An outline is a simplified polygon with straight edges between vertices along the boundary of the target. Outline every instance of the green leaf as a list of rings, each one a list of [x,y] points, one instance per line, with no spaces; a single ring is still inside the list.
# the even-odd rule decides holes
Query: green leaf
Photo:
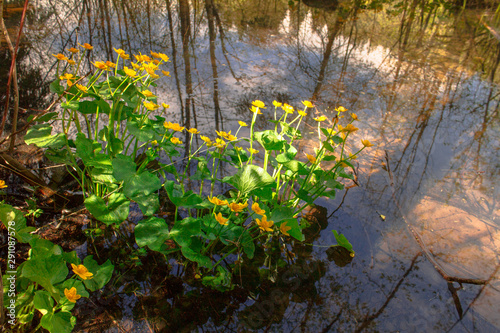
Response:
[[[29,129],[24,137],[24,141],[28,144],[34,144],[38,147],[43,148],[49,147],[56,148],[60,148],[64,146],[65,142],[65,137],[63,133],[59,133],[55,135],[51,134],[52,130],[52,126],[48,124],[38,124],[33,126]]]
[[[294,209],[289,207],[278,207],[272,211],[270,216],[269,219],[275,222],[275,223],[280,222],[283,220],[287,220],[293,218],[295,214]]]
[[[54,93],[61,94],[64,92],[64,87],[60,85],[60,79],[57,79],[50,83],[49,87],[50,91]]]
[[[309,168],[302,162],[296,160],[292,160],[292,161],[284,163],[283,164],[285,167],[289,169],[295,173],[297,173],[300,175],[307,175],[309,172]]]
[[[26,220],[22,212],[18,210],[7,204],[0,203],[0,219],[8,231],[11,232],[13,227],[15,232],[14,237],[21,243],[27,243],[33,239],[40,237],[37,235],[33,235],[29,233],[37,229],[35,227],[26,227]]]
[[[352,253],[354,253],[353,248],[353,247],[351,244],[343,234],[337,234],[339,233],[335,230],[332,230],[332,231],[339,246],[343,247]]]
[[[139,221],[134,230],[135,237],[137,245],[140,247],[148,246],[152,250],[161,251],[165,241],[170,238],[168,227],[167,223],[163,219],[155,217],[149,217],[149,218]]]
[[[48,122],[56,118],[60,114],[57,112],[51,112],[44,114],[44,115],[37,118],[36,121],[39,123]]]
[[[44,315],[48,313],[53,313],[54,301],[51,295],[46,291],[41,290],[36,292],[33,299],[33,303],[34,307],[38,310]]]
[[[23,266],[22,275],[23,276],[37,283],[47,290],[58,302],[59,300],[59,294],[54,285],[65,280],[68,274],[68,270],[66,263],[60,255],[52,255],[47,257],[27,260]]]
[[[63,255],[64,252],[60,246],[55,244],[48,240],[40,238],[35,238],[30,241],[31,250],[31,254],[30,258],[33,259],[44,258],[49,256],[54,255],[58,256]]]
[[[78,110],[80,105],[80,102],[76,100],[72,100],[74,101],[70,101],[61,103],[61,107],[65,109]]]
[[[72,316],[70,312],[61,311],[54,313],[49,313],[43,316],[40,322],[41,326],[47,330],[52,333],[70,333],[73,329],[76,322],[76,317]]]
[[[146,170],[137,176],[137,174],[133,175],[124,181],[123,190],[126,196],[132,200],[134,200],[134,197],[142,194],[143,195],[147,196],[161,188],[161,182],[159,178],[155,175]]]
[[[164,185],[166,191],[168,195],[170,200],[178,207],[190,208],[194,208],[203,202],[203,198],[196,194],[191,191],[189,191],[183,194],[182,192],[182,188],[177,184],[173,181],[166,181]]]
[[[94,217],[98,220],[104,223],[109,225],[114,223],[119,224],[127,218],[129,214],[130,201],[126,198],[124,194],[120,193],[114,193],[109,196],[107,205],[103,199],[95,195],[92,195],[84,200],[85,206]]]
[[[83,264],[93,275],[92,279],[88,279],[83,281],[87,289],[91,291],[95,291],[100,289],[104,287],[110,280],[112,276],[114,270],[114,266],[109,259],[105,263],[100,265],[94,260],[92,255],[86,257],[83,262]]]
[[[203,255],[187,246],[183,246],[181,249],[182,254],[188,259],[195,262],[204,267],[211,269],[213,265],[211,259],[208,257]]]
[[[136,174],[137,165],[133,160],[131,156],[127,156],[119,154],[112,160],[113,172],[114,177],[119,181],[123,181],[131,177]]]
[[[217,274],[214,276],[203,276],[202,281],[203,285],[210,287],[214,289],[222,292],[234,289],[234,285],[232,283],[232,274],[225,268],[221,266],[216,266]]]
[[[309,192],[303,189],[300,189],[297,193],[297,197],[298,197],[306,202],[310,204],[314,202],[314,198],[309,194]]]
[[[243,194],[250,192],[255,189],[260,188],[274,184],[274,179],[262,168],[258,166],[252,165],[246,165],[241,169],[232,177],[231,181],[236,188]]]
[[[275,130],[265,130],[267,131],[257,132],[254,135],[257,141],[267,150],[278,150],[282,149],[286,141],[279,138],[278,137],[274,131]]]
[[[145,216],[152,216],[160,208],[159,199],[158,195],[155,193],[151,193],[153,194],[147,195],[140,194],[133,197],[132,200],[136,202],[138,204],[141,211]]]
[[[297,218],[290,218],[292,219],[282,220],[279,224],[278,222],[277,227],[281,226],[281,224],[286,223],[286,226],[291,227],[291,229],[287,231],[289,235],[300,241],[304,241],[304,236],[303,236],[301,227],[299,226]]]
[[[190,217],[188,217],[181,220],[177,220],[174,225],[174,226],[170,232],[170,235],[181,247],[190,246],[192,242],[192,237],[196,236],[201,234],[201,222],[199,219],[195,219]]]

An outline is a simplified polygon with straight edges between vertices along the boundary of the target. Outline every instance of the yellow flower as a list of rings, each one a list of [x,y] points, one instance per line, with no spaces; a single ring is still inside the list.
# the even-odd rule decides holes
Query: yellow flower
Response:
[[[86,93],[88,90],[89,89],[85,86],[78,84],[76,84],[76,87],[80,90]]]
[[[254,202],[251,207],[254,212],[260,215],[265,215],[265,210],[261,209],[258,203],[256,202]]]
[[[280,230],[282,234],[286,236],[290,236],[288,232],[288,230],[291,230],[291,227],[286,225],[286,222],[280,225]]]
[[[192,128],[187,131],[190,133],[194,134],[198,134],[201,132],[195,128]]]
[[[169,57],[166,55],[162,53],[158,53],[159,56],[164,62],[168,62],[169,61]]]
[[[216,138],[216,140],[214,144],[215,147],[216,145],[216,147],[221,149],[225,147],[226,143],[225,141],[219,138]]]
[[[250,109],[253,113],[262,114],[262,113],[259,108],[252,105]]]
[[[68,58],[62,54],[60,53],[56,55],[55,54],[51,54],[59,60],[68,60]]]
[[[73,268],[73,272],[77,275],[83,280],[91,279],[93,276],[93,274],[89,272],[87,268],[83,265],[78,265],[71,264],[72,268]]]
[[[358,120],[358,116],[354,113],[351,113],[351,116],[353,120]]]
[[[178,132],[181,132],[186,128],[179,125],[181,124],[176,123],[166,122],[165,121],[164,126],[167,129],[171,129]]]
[[[88,50],[92,50],[93,48],[94,47],[87,43],[82,44],[84,45],[79,44],[80,46]]]
[[[159,65],[160,63],[161,62],[157,59],[155,59],[151,62],[155,64],[155,65]]]
[[[208,200],[212,203],[218,206],[223,206],[228,205],[228,201],[226,200],[220,200],[219,198],[215,197],[208,197]]]
[[[350,153],[349,152],[349,157],[352,161],[353,160],[357,159],[357,155],[353,155]]]
[[[228,221],[229,219],[224,218],[220,212],[219,213],[215,215],[215,218],[219,224],[224,225],[228,225]]]
[[[170,108],[170,105],[169,105],[165,103],[160,104],[166,109]]]
[[[238,121],[238,122],[241,127],[245,127],[248,126],[245,122],[241,121]]]
[[[65,73],[64,75],[60,76],[60,79],[63,80],[70,80],[74,78],[74,75],[73,74]]]
[[[126,60],[130,59],[130,55],[123,53],[121,56],[121,58]]]
[[[159,144],[158,143],[157,140],[153,140],[152,142],[151,140],[151,144],[155,146]]]
[[[133,77],[137,77],[137,72],[132,69],[131,69],[126,66],[125,65],[123,69],[126,75],[133,78]]]
[[[275,99],[273,102],[273,104],[276,108],[281,106],[283,104],[281,102],[277,102]]]
[[[182,144],[182,140],[181,142],[178,138],[175,137],[173,137],[169,140],[173,143],[176,144]]]
[[[298,110],[298,114],[301,116],[303,116],[303,117],[307,115],[307,113],[301,110]]]
[[[77,289],[74,287],[73,287],[68,290],[67,288],[64,289],[64,293],[67,299],[71,302],[76,303],[76,301],[82,297],[81,295],[77,294]]]
[[[261,101],[260,100],[256,100],[252,102],[252,105],[258,108],[265,108],[265,104]]]
[[[282,108],[285,112],[290,114],[293,113],[294,109],[293,107],[286,103],[281,106]]]
[[[327,117],[325,116],[322,116],[314,118],[314,120],[319,121],[317,122],[321,122],[327,120]]]
[[[79,50],[75,48],[71,47],[73,48],[68,49],[68,51],[74,54],[79,52]]]
[[[228,205],[228,206],[231,210],[232,211],[237,213],[243,211],[247,206],[248,208],[248,203],[240,204],[233,202],[229,204]]]
[[[271,227],[275,224],[274,223],[273,221],[267,221],[267,218],[264,214],[262,217],[262,220],[256,219],[256,222],[259,227],[262,231],[273,231]]]
[[[247,150],[252,154],[257,154],[259,151],[252,148],[248,148]]]
[[[304,105],[305,106],[309,108],[311,108],[315,106],[309,101],[302,101],[302,102]]]
[[[134,56],[138,62],[150,62],[151,60],[151,58],[149,56],[140,54],[138,55],[134,55]]]
[[[96,61],[96,62],[92,64],[99,69],[104,70],[108,70],[108,67],[105,62],[101,61]]]
[[[374,145],[372,144],[371,144],[369,140],[361,140],[362,143],[364,147],[371,147]]]
[[[241,147],[235,146],[234,149],[238,152],[242,151],[244,149]]]
[[[348,110],[342,106],[339,107],[335,109],[335,110],[339,112],[344,112]]]
[[[125,54],[127,53],[122,49],[119,49],[113,48],[118,55],[123,56]]]
[[[316,161],[317,160],[315,156],[311,155],[310,155],[306,153],[307,158],[311,164],[314,164]]]
[[[106,61],[106,66],[110,67],[111,68],[115,68],[116,66],[116,64],[110,61]]]
[[[237,137],[231,134],[230,135],[230,131],[228,135],[226,138],[228,141],[232,141],[237,140]]]
[[[170,72],[169,71],[161,70],[162,74],[165,76],[170,77]]]
[[[159,54],[158,53],[151,50],[150,52],[153,57],[156,58],[160,58]]]
[[[221,137],[226,138],[228,135],[228,133],[224,131],[220,131],[220,132],[216,130],[217,135],[219,135]]]
[[[348,124],[345,128],[340,129],[341,127],[341,125],[339,125],[339,131],[350,132],[348,133],[353,132],[354,132],[358,130],[358,128],[357,128],[353,125],[352,124]]]
[[[66,61],[71,65],[75,65],[77,63],[75,61],[71,59],[67,59]]]
[[[6,188],[8,187],[5,182],[4,180],[0,180],[0,189]]]
[[[73,85],[73,82],[70,80],[67,80],[67,84],[69,88],[70,87]]]
[[[148,90],[144,90],[143,92],[142,90],[142,94],[146,96],[147,97],[156,97],[152,92]]]
[[[132,67],[137,70],[143,69],[142,68],[140,65],[136,64],[133,62],[131,62]]]
[[[144,107],[147,107],[145,108],[151,111],[153,111],[159,108],[159,105],[156,104],[152,102],[144,101],[143,103]]]
[[[212,143],[211,139],[205,136],[201,135],[200,137],[207,145],[211,146],[212,144]]]

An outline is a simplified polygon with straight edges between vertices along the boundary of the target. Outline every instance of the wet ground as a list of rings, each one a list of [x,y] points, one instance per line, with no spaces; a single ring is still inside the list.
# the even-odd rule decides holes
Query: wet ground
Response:
[[[96,243],[117,258],[133,257],[137,259],[117,263],[118,276],[106,290],[77,307],[77,331],[144,332],[159,331],[225,331],[384,332],[500,332],[500,241],[499,180],[500,160],[499,91],[496,77],[498,42],[487,23],[478,26],[477,17],[489,11],[479,9],[444,14],[443,8],[430,6],[426,13],[408,5],[405,12],[388,15],[387,10],[363,10],[344,4],[328,10],[298,2],[275,1],[217,2],[214,15],[207,15],[205,2],[172,1],[170,13],[165,4],[152,1],[123,1],[121,6],[109,1],[100,6],[90,2],[77,2],[69,8],[59,2],[38,2],[32,7],[25,33],[29,47],[20,62],[28,75],[42,75],[41,86],[49,81],[53,54],[73,46],[76,40],[95,45],[92,61],[109,59],[115,46],[131,52],[158,50],[171,55],[171,78],[159,83],[156,93],[171,105],[169,117],[176,121],[188,120],[202,131],[236,129],[238,120],[249,121],[250,116],[244,104],[258,98],[269,104],[276,99],[298,106],[301,100],[314,100],[319,112],[330,117],[332,108],[342,105],[359,116],[356,146],[361,147],[360,139],[367,138],[376,145],[356,160],[357,185],[333,200],[320,200],[305,245],[292,248],[298,260],[263,277],[258,265],[243,266],[238,279],[244,287],[223,293],[200,287],[189,268],[140,252],[121,243]],[[189,72],[182,56],[179,6],[190,5]],[[346,235],[357,254],[353,259],[328,247],[334,243],[333,228]],[[306,135],[301,145],[306,151],[318,143]],[[81,240],[78,251],[89,251],[78,230],[68,230]],[[89,224],[84,216],[75,215],[79,226]],[[69,218],[60,228],[70,228],[75,225]],[[193,86],[185,86],[187,76],[192,78]],[[409,20],[411,10],[419,15]],[[124,225],[124,233],[134,225]]]

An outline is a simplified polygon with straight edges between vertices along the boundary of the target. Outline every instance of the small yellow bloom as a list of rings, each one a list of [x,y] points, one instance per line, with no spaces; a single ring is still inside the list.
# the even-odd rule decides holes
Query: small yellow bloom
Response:
[[[75,61],[71,59],[67,59],[66,61],[71,65],[75,65],[77,63]]]
[[[108,70],[108,67],[105,62],[101,61],[96,61],[96,62],[92,64],[99,69],[104,70]]]
[[[357,159],[357,155],[353,155],[350,153],[349,152],[349,157],[352,161],[353,160]]]
[[[228,135],[228,133],[224,131],[218,131],[216,130],[217,135],[219,135],[221,137],[226,138]]]
[[[241,147],[235,146],[234,149],[238,152],[242,151],[244,149]]]
[[[158,145],[158,144],[157,140],[153,140],[152,142],[151,140],[151,144],[154,146]]]
[[[167,129],[171,129],[178,132],[181,132],[186,128],[179,125],[181,124],[176,123],[166,122],[165,121],[164,126]]]
[[[126,75],[133,78],[133,77],[137,77],[137,72],[132,69],[131,69],[126,66],[125,65],[123,69]]]
[[[79,52],[79,50],[75,48],[71,47],[70,49],[67,49],[68,51],[74,54]]]
[[[254,202],[251,207],[252,207],[252,210],[256,213],[260,215],[265,215],[265,210],[261,209],[258,203],[256,202]]]
[[[226,200],[220,200],[219,198],[215,197],[208,197],[208,200],[212,203],[218,206],[223,206],[228,205],[228,201]]]
[[[148,90],[144,90],[143,92],[142,90],[142,94],[146,96],[147,97],[156,97],[152,92]]]
[[[151,58],[149,56],[140,54],[138,55],[134,55],[134,56],[138,62],[150,62],[151,60]]]
[[[309,101],[302,101],[302,102],[304,105],[305,106],[309,108],[311,108],[315,106]]]
[[[275,99],[273,102],[273,104],[276,108],[281,106],[283,104],[281,102],[277,102]]]
[[[121,58],[126,60],[130,59],[130,55],[125,53],[124,52],[121,56]]]
[[[233,141],[237,140],[237,137],[229,133],[227,137],[225,138],[229,141]]]
[[[144,107],[147,107],[145,108],[151,111],[153,111],[159,108],[159,105],[156,104],[152,102],[144,101],[143,103]]]
[[[158,53],[151,50],[150,52],[153,57],[156,58],[160,58],[159,54]]]
[[[298,114],[303,117],[304,117],[308,114],[307,113],[301,110],[298,110]]]
[[[91,279],[93,277],[93,273],[89,272],[87,268],[83,265],[78,265],[71,264],[72,268],[73,268],[73,272],[77,275],[83,280]]]
[[[170,105],[169,105],[165,103],[160,104],[166,109],[170,108]]]
[[[56,55],[55,54],[51,54],[59,60],[68,60],[68,58],[62,54],[60,53]]]
[[[155,59],[151,62],[155,64],[155,65],[159,65],[160,63],[161,62],[157,59]]]
[[[344,112],[348,110],[349,109],[347,109],[342,106],[339,107],[335,109],[335,110],[339,112]]]
[[[94,47],[87,43],[82,44],[84,45],[79,44],[80,46],[88,50],[92,50],[93,48]]]
[[[224,225],[228,225],[228,221],[229,219],[224,218],[220,212],[219,213],[215,215],[215,218],[219,224]]]
[[[288,232],[288,230],[291,230],[291,227],[286,225],[286,222],[280,225],[280,230],[282,234],[286,236],[290,236]]]
[[[223,149],[225,147],[226,143],[225,141],[219,138],[216,138],[216,140],[214,144],[217,148]]]
[[[73,82],[71,80],[67,80],[67,83],[68,87],[69,87],[73,86]]]
[[[78,84],[76,84],[76,87],[80,90],[86,93],[88,90],[89,89],[85,86]]]
[[[166,55],[162,53],[158,53],[159,56],[164,62],[168,62],[169,61],[169,57]]]
[[[82,297],[81,295],[77,294],[77,289],[74,287],[73,287],[68,290],[67,288],[64,289],[64,293],[66,297],[70,302],[75,303],[76,303],[76,301]]]
[[[110,67],[111,68],[116,68],[116,64],[110,61],[106,61],[106,66]]]
[[[143,69],[141,66],[133,62],[131,62],[132,67],[137,70],[139,70]]]
[[[122,49],[119,49],[113,48],[117,54],[121,56],[125,54],[127,53]]]
[[[212,143],[211,139],[205,136],[201,135],[200,138],[206,143],[208,144],[206,145],[212,145]]]
[[[60,76],[60,79],[63,80],[70,80],[74,78],[74,75],[73,74],[65,73],[64,75]]]
[[[259,151],[252,148],[248,148],[247,150],[252,154],[257,154]]]
[[[192,128],[187,131],[190,133],[194,134],[198,134],[201,132],[195,128]]]
[[[170,77],[170,72],[169,71],[161,70],[162,74],[165,76]]]
[[[271,221],[267,221],[267,218],[264,214],[262,217],[262,220],[256,219],[256,222],[259,227],[262,231],[273,231],[272,228],[272,227],[274,224],[274,222],[270,220]]]
[[[173,143],[176,144],[182,144],[182,141],[175,137],[173,137],[169,140]]]
[[[314,118],[314,120],[319,121],[317,122],[321,122],[327,120],[327,117],[325,116],[322,116]]]
[[[306,153],[307,158],[311,164],[314,164],[316,161],[317,160],[315,156],[311,155]]]
[[[342,128],[342,131],[352,133],[350,132],[354,132],[358,130],[358,128],[357,128],[353,125],[352,124],[348,124],[345,128]],[[341,127],[339,124],[339,128]]]
[[[239,125],[242,127],[247,127],[248,126],[245,122],[241,121],[238,121]]]
[[[369,140],[361,140],[362,143],[364,147],[371,147],[374,145],[372,144],[371,144]]]
[[[250,111],[254,112],[252,113],[262,114],[262,113],[259,108],[252,105],[250,109]]]
[[[264,102],[263,102],[259,100],[256,100],[252,102],[252,105],[258,108],[265,108],[265,106]]]
[[[287,113],[292,114],[294,112],[294,108],[290,105],[286,103],[281,106],[281,108]]]
[[[358,116],[354,113],[351,113],[351,116],[353,120],[358,120]]]
[[[240,204],[233,202],[229,204],[228,203],[228,207],[232,210],[231,211],[238,213],[242,211],[246,208],[248,207],[248,203]]]
[[[5,182],[4,180],[0,180],[0,189],[6,188],[8,187]]]

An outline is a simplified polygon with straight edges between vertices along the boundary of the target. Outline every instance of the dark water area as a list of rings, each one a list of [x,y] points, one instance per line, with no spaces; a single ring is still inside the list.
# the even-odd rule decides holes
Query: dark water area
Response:
[[[499,25],[494,23],[494,10],[486,5],[463,10],[432,2],[374,2],[363,6],[341,1],[197,1],[177,0],[69,1],[32,1],[28,14],[18,64],[24,117],[44,108],[53,98],[47,89],[57,67],[53,55],[87,41],[95,47],[84,63],[115,59],[113,48],[121,48],[132,54],[158,51],[170,55],[170,77],[159,81],[154,93],[170,107],[164,117],[208,133],[238,129],[238,121],[251,121],[248,103],[257,98],[269,105],[275,99],[298,107],[303,99],[315,102],[317,113],[332,117],[334,107],[343,106],[359,116],[352,152],[362,147],[361,138],[376,144],[355,160],[357,185],[337,194],[336,200],[318,200],[313,224],[306,232],[306,245],[294,245],[291,250],[298,259],[291,264],[263,272],[260,263],[242,265],[237,281],[244,287],[223,293],[203,287],[189,277],[188,269],[153,254],[142,266],[124,269],[102,299],[84,302],[76,308],[77,332],[269,331],[274,332],[500,332],[500,211],[497,203],[500,196],[500,91],[497,70],[500,59]],[[341,231],[354,246],[355,258],[329,246],[336,243],[332,230]],[[301,142],[303,152],[310,152],[317,144],[313,126]],[[9,69],[7,51],[2,43],[0,62],[4,73]],[[14,27],[18,13],[7,3],[10,24]],[[108,246],[109,255],[120,256],[121,243]],[[264,115],[257,125],[263,129],[271,115]]]

